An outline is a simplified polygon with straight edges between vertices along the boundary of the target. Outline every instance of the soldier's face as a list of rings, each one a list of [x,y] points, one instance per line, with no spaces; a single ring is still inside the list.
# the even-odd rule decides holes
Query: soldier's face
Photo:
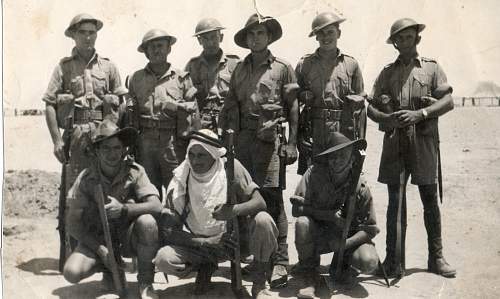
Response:
[[[84,51],[93,50],[95,45],[95,43],[97,36],[97,28],[95,23],[91,22],[83,22],[75,30],[73,34],[73,38],[75,41],[75,45],[78,50]]]
[[[218,30],[214,31],[211,31],[198,36],[198,40],[203,49],[204,52],[209,55],[213,55],[217,54],[220,48],[220,42],[221,44],[223,38],[223,34]]]
[[[333,181],[334,182],[340,184],[344,182],[347,178],[350,172],[352,164],[351,158],[352,154],[352,146],[349,146],[336,152],[329,155],[328,159],[329,169],[330,175]]]
[[[117,137],[114,137],[103,141],[99,143],[96,153],[100,163],[105,166],[113,168],[118,167],[123,159],[126,150],[121,140]]]
[[[192,169],[195,173],[200,174],[207,173],[205,172],[209,171],[215,161],[215,160],[205,148],[198,144],[191,146],[188,154],[188,158]]]
[[[414,51],[416,50],[416,46],[418,43],[418,36],[417,29],[416,29],[412,27],[401,31],[392,38],[398,50],[401,54],[409,53]]]
[[[249,48],[252,52],[259,52],[265,50],[267,47],[271,38],[270,34],[267,29],[267,27],[262,24],[258,24],[247,31],[246,38],[247,44]]]
[[[326,50],[333,50],[337,48],[337,41],[340,36],[340,30],[338,26],[338,24],[331,24],[318,31],[316,34],[316,39],[318,42],[321,49]]]
[[[155,40],[149,41],[146,45],[146,55],[150,62],[153,64],[163,63],[167,61],[167,57],[171,50],[170,41],[167,39],[157,39],[159,40]]]

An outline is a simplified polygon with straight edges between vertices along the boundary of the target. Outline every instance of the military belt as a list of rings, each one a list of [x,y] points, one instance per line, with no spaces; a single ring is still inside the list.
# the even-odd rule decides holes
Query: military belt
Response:
[[[323,108],[311,108],[311,116],[309,116],[313,119],[320,119],[328,121],[340,121],[341,119],[342,110],[338,110]]]
[[[153,118],[145,118],[141,117],[139,121],[139,124],[141,128],[155,129],[174,129],[176,128],[176,124],[174,120],[169,120]]]
[[[74,115],[74,124],[84,124],[95,121],[102,121],[103,119],[103,115],[102,110],[81,109],[79,109],[75,108]]]

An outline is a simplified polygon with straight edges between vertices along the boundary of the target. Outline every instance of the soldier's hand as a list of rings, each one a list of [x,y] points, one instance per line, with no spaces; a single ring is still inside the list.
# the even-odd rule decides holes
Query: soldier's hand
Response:
[[[397,118],[400,127],[404,127],[415,124],[423,119],[423,115],[420,111],[406,110],[400,110],[393,113],[392,114],[393,116]]]
[[[97,254],[103,264],[107,269],[111,269],[111,264],[110,259],[111,257],[108,250],[104,245],[100,245],[97,250]]]
[[[66,161],[64,150],[64,142],[62,141],[57,141],[54,145],[54,154],[60,163],[65,163]]]
[[[236,215],[234,211],[234,205],[225,204],[221,204],[216,206],[212,215],[216,220],[222,220],[226,221],[231,219],[235,217]]]
[[[286,158],[286,165],[290,165],[294,163],[297,159],[297,149],[295,145],[293,144],[288,144],[285,146]]]
[[[292,216],[295,217],[303,216],[304,214],[304,205],[294,204],[292,206]]]
[[[111,196],[108,196],[109,203],[105,205],[106,212],[109,219],[116,219],[120,217],[122,212],[123,206],[124,205],[117,200],[117,199]]]
[[[220,233],[220,234],[213,236],[204,238],[202,244],[203,247],[208,247],[216,249],[222,249],[224,245],[224,239],[223,241],[224,233]]]

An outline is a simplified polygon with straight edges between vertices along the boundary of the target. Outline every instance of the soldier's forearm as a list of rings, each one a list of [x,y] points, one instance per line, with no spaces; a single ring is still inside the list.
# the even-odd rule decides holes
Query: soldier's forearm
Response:
[[[340,228],[342,228],[344,223],[340,223],[336,214],[336,211],[330,210],[325,210],[315,209],[310,206],[304,206],[304,214],[313,218],[317,220],[327,221],[328,222],[332,222]]]
[[[70,235],[93,251],[95,253],[101,244],[97,239],[94,234],[91,233],[79,224],[75,222],[74,222],[69,221],[67,227]],[[80,219],[79,223],[82,223]]]
[[[358,231],[358,232],[353,235],[354,236],[349,237],[346,241],[345,249],[348,249],[353,248],[368,242],[372,239],[370,235],[367,232],[363,231]]]
[[[367,116],[373,121],[379,123],[389,123],[391,120],[390,115],[380,111],[372,105],[370,104],[367,109]]]
[[[62,142],[62,137],[60,132],[58,126],[56,118],[56,111],[54,106],[49,104],[46,104],[46,111],[45,116],[47,125],[53,144],[55,144],[59,142]]]
[[[452,96],[448,93],[442,98],[437,101],[430,106],[425,108],[428,114],[427,118],[436,118],[454,109],[454,105]]]
[[[266,209],[266,204],[263,198],[257,189],[252,195],[251,199],[250,200],[243,203],[237,204],[236,204],[234,208],[237,216],[241,216],[254,215],[261,211],[265,211]]]
[[[192,234],[188,232],[182,230],[170,229],[165,229],[162,236],[165,244],[168,245],[174,245],[187,247],[196,248],[203,246],[203,239],[205,238],[200,237],[196,237]]]
[[[157,196],[149,196],[144,202],[138,203],[129,203],[125,204],[128,210],[127,217],[129,219],[134,219],[141,215],[146,214],[150,214],[156,218],[160,215],[162,208],[161,203]]]

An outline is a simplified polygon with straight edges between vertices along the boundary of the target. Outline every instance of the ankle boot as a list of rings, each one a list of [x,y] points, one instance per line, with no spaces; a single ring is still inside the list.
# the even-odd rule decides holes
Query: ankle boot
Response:
[[[441,234],[441,220],[439,208],[437,200],[437,194],[436,185],[430,185],[428,186],[424,186],[420,188],[422,199],[424,203],[424,221],[428,239],[428,251],[429,255],[428,262],[428,271],[446,277],[454,277],[456,274],[456,270],[447,263],[443,256],[442,250],[443,250]]]
[[[317,272],[314,270],[310,270],[306,272],[303,272],[302,274],[304,278],[304,284],[302,288],[300,288],[297,294],[297,298],[299,298],[310,299],[315,298],[315,287],[319,276]]]
[[[195,287],[194,294],[196,295],[200,295],[205,294],[208,290],[212,275],[213,275],[217,268],[217,264],[211,263],[203,263],[199,267],[195,281]]]
[[[253,282],[252,288],[251,290],[252,294],[252,298],[257,299],[271,298],[271,294],[269,292],[266,287],[266,282],[267,274],[270,270],[270,263],[266,262],[254,261],[253,274],[252,272]]]

